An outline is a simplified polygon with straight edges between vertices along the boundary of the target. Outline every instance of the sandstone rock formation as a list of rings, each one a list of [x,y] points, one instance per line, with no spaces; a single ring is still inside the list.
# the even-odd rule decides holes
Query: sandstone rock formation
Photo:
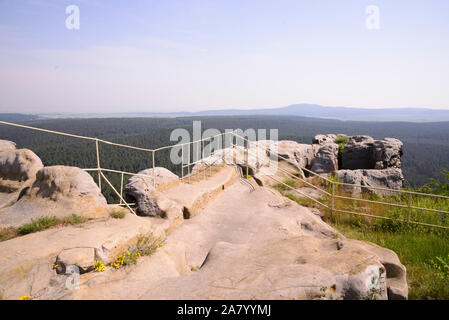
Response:
[[[83,170],[75,167],[59,166],[43,167],[35,174],[36,179],[32,185],[24,192],[19,200],[11,206],[4,209],[0,212],[0,225],[17,227],[38,218],[45,216],[55,216],[60,218],[76,214],[83,217],[90,218],[96,218],[106,215],[107,204],[105,199],[91,176]]]
[[[374,169],[373,149],[374,143],[374,139],[368,136],[350,136],[347,144],[345,145],[342,156],[342,169],[356,170],[357,169]]]
[[[157,189],[178,180],[179,177],[167,169],[160,167],[153,169],[148,169],[140,171],[137,175],[131,177],[125,187],[125,192],[126,196],[130,202],[136,202],[137,206],[137,214],[144,216],[165,216],[169,206],[170,206],[167,201]]]
[[[386,138],[382,140],[375,140],[368,136],[353,136],[349,138],[349,142],[345,145],[342,157],[342,169],[348,169],[352,170],[361,169],[375,169],[400,168],[401,164],[402,148],[403,144],[400,140],[391,138]]]
[[[193,166],[192,173],[197,173],[212,165],[220,165],[224,163],[229,164],[236,164],[242,168],[246,169],[247,165],[249,170],[249,174],[253,175],[258,172],[261,168],[269,166],[271,161],[267,152],[270,141],[259,141],[259,145],[251,144],[248,149],[248,155],[246,155],[246,150],[244,147],[236,145],[236,146],[215,150],[212,155],[202,158],[200,162]]]
[[[326,143],[334,143],[337,138],[337,135],[335,134],[317,134],[312,141],[313,144],[317,144],[320,145]]]
[[[30,187],[35,180],[37,171],[41,169],[44,166],[38,156],[28,149],[15,149],[15,143],[1,139],[0,152],[0,209],[10,206],[18,200],[22,190],[25,190]]]
[[[33,219],[49,215],[60,217],[76,214],[94,219],[77,226],[63,226],[0,242],[0,292],[5,299],[15,299],[26,294],[38,299],[407,299],[406,270],[394,252],[369,243],[347,239],[323,221],[320,215],[284,197],[276,190],[236,180],[236,166],[217,166],[216,161],[239,158],[239,165],[246,165],[244,148],[227,149],[208,158],[218,170],[201,180],[183,181],[165,168],[148,169],[131,178],[125,188],[126,195],[136,201],[140,217],[127,213],[123,219],[113,219],[108,215],[112,208],[108,206],[91,176],[79,168],[59,166],[41,168],[35,172],[33,182],[16,203],[0,211],[0,226],[18,226]],[[141,259],[137,264],[116,271],[110,267],[103,273],[92,272],[95,260],[109,264],[120,254],[133,247],[141,237],[165,240],[165,245],[152,254]],[[323,160],[330,159],[334,168],[338,145],[322,140],[315,156],[317,170],[332,170]],[[294,149],[298,145],[288,142],[281,144],[286,155],[297,164],[309,162],[310,148],[299,145],[297,154]],[[265,168],[264,159],[269,161],[266,150],[261,148],[261,154],[251,155],[248,162],[253,171]],[[65,272],[69,266],[76,266],[81,271],[78,290],[66,285],[70,279]],[[398,165],[393,141],[390,152],[382,152],[378,162]],[[359,183],[375,183],[366,178],[363,172]],[[371,171],[394,171],[401,172],[397,167]],[[157,178],[154,186],[153,174]]]
[[[277,145],[277,151],[279,155],[295,163],[298,167],[303,168],[311,166],[313,160],[315,156],[314,150],[312,145],[304,144],[300,144],[294,141],[280,140]]]
[[[337,171],[337,176],[340,181],[350,184],[354,184],[354,186],[344,186],[345,189],[355,194],[359,194],[362,192],[368,192],[380,194],[384,194],[387,192],[370,188],[361,188],[360,186],[394,189],[402,189],[404,178],[400,169],[396,168],[389,168],[381,170],[371,169],[367,170],[363,169],[355,170],[341,170]]]
[[[12,150],[16,149],[16,144],[14,142],[6,140],[0,140],[0,151]]]
[[[332,142],[328,142],[323,144],[320,146],[316,155],[311,162],[311,170],[314,172],[319,174],[335,172],[338,168],[338,152],[339,148],[337,144]]]
[[[324,135],[320,134],[315,136],[312,145],[300,144],[293,141],[280,141],[275,144],[277,154],[281,155],[280,162],[285,160],[292,165],[304,176],[302,168],[308,169],[318,174],[325,174],[334,173],[346,183],[365,183],[366,185],[397,189],[401,188],[404,180],[401,169],[402,143],[399,139],[387,138],[380,140],[376,140],[368,136],[347,136],[343,134],[328,134]],[[340,146],[335,142],[342,137],[347,138],[348,142],[340,149]],[[270,150],[268,141],[260,141],[261,145]],[[346,170],[340,173],[339,170]],[[396,169],[383,171],[386,169]],[[355,172],[347,171],[351,170]]]
[[[402,150],[403,144],[400,140],[392,138],[384,138],[386,139],[374,141],[374,149],[373,153],[374,165],[374,169],[399,168],[401,168],[401,157],[403,153]]]
[[[101,274],[82,275],[80,290],[67,291],[62,297],[66,299],[102,299],[106,297],[116,299],[351,299],[407,299],[406,271],[394,252],[368,243],[347,239],[325,223],[307,208],[302,207],[267,188],[259,188],[252,192],[240,183],[234,183],[218,195],[195,219],[187,220],[167,236],[166,245],[150,257],[122,272],[109,271]]]
[[[24,295],[39,297],[54,289],[61,290],[66,290],[67,276],[57,270],[64,271],[66,266],[74,265],[80,268],[81,273],[92,270],[95,260],[101,261],[105,264],[112,262],[116,256],[136,244],[139,238],[148,236],[156,239],[165,237],[163,231],[157,229],[152,222],[128,213],[124,219],[107,218],[88,222],[79,226],[67,226],[62,228],[52,229],[30,234],[0,243],[0,291],[5,299],[17,299]],[[58,268],[54,269],[56,263]]]

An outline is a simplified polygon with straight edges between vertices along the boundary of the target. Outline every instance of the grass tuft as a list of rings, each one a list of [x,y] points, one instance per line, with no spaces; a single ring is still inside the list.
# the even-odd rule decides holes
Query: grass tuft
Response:
[[[125,216],[126,215],[125,212],[121,211],[114,211],[110,213],[110,216],[115,219],[123,219]]]
[[[18,228],[13,228],[13,227],[1,230],[0,231],[0,242],[9,240],[14,238],[20,236],[41,231],[55,226],[62,225],[75,225],[83,223],[88,219],[75,214],[73,214],[70,216],[59,219],[54,216],[46,216],[33,220],[29,223],[23,225]]]
[[[20,235],[24,235],[44,230],[56,225],[58,223],[58,219],[54,216],[49,217],[45,216],[47,217],[42,217],[36,220],[33,220],[29,223],[25,224],[18,228],[18,234]]]

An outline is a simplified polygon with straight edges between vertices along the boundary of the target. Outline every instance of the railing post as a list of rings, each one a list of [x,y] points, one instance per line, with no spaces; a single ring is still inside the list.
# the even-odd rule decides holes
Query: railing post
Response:
[[[423,199],[421,195],[421,220],[423,217]]]
[[[332,191],[331,208],[331,218],[333,218],[335,207],[335,185],[333,181],[332,183]]]
[[[184,145],[182,145],[181,148],[181,179],[183,179],[184,175],[184,165],[183,161],[184,161],[183,157],[184,151]]]
[[[122,171],[121,176],[121,181],[120,196],[121,196],[120,200],[120,204],[123,204],[122,197],[123,199],[123,190],[124,178],[124,174]]]
[[[188,145],[188,163],[187,167],[188,171],[188,183],[192,182],[190,180],[190,158],[191,160],[190,155],[190,142]],[[193,148],[193,144],[192,142],[192,146]]]
[[[222,161],[224,166],[226,160],[225,157],[225,149],[226,137],[226,133],[223,133],[222,136]]]
[[[256,169],[260,168],[259,167],[259,144],[258,137],[255,139],[257,139],[256,142]]]
[[[211,162],[211,165],[209,167],[209,177],[210,177],[212,173],[211,174],[212,160],[212,141],[213,137],[208,138],[210,139],[209,144],[209,158]]]
[[[408,210],[407,222],[410,222],[410,220],[412,208],[411,209],[412,203],[412,195],[413,194],[409,193],[409,197]]]
[[[96,154],[97,160],[98,178],[98,185],[101,193],[102,188],[101,185],[101,168],[100,164],[99,149],[99,143],[97,137],[95,141],[96,143]]]
[[[249,159],[248,150],[248,144],[249,144],[248,140],[245,139],[244,142],[245,140],[245,155],[246,171],[246,179],[248,179],[249,173],[248,175],[249,167],[249,161],[248,157]]]
[[[152,161],[153,173],[152,171],[153,175],[153,187],[156,188],[156,182],[155,167],[155,152],[153,149],[152,154]]]
[[[202,142],[201,157],[202,163],[204,168],[203,169],[203,174],[205,180],[206,178],[206,174],[207,164],[205,164],[204,159],[205,148],[204,147],[204,140],[202,137],[201,142]],[[200,173],[199,171],[198,176]]]

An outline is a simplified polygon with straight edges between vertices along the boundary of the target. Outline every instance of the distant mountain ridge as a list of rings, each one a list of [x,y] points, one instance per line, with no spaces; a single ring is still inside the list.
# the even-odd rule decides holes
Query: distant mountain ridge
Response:
[[[313,104],[295,104],[289,106],[277,108],[263,109],[254,109],[250,110],[236,109],[211,110],[189,113],[189,115],[286,115],[333,119],[359,121],[396,121],[419,122],[436,122],[449,121],[449,110],[418,108],[392,108],[370,109],[342,107],[330,107]]]
[[[206,110],[194,112],[135,112],[113,113],[44,113],[38,115],[22,114],[0,114],[0,120],[7,121],[13,121],[13,119],[20,121],[55,118],[94,118],[117,117],[172,117],[195,116],[216,116],[265,115],[298,116],[306,117],[350,121],[393,121],[416,122],[442,122],[449,121],[449,110],[439,109],[415,108],[385,108],[373,109],[342,107],[341,106],[333,107],[325,106],[314,104],[295,104],[284,107],[259,109],[232,109]]]

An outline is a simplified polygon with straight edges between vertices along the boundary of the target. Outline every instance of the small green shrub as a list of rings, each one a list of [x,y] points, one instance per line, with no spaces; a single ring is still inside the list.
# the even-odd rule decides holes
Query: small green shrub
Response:
[[[111,264],[112,268],[119,269],[123,266],[131,265],[137,263],[137,260],[143,256],[148,256],[155,252],[156,249],[163,246],[163,242],[158,240],[150,243],[150,237],[142,237],[135,246],[130,248],[126,251],[117,256]]]
[[[85,218],[75,214],[70,215],[72,216],[65,217],[60,219],[54,216],[46,216],[39,218],[21,226],[14,232],[14,230],[8,231],[12,236],[9,238],[13,238],[18,236],[41,231],[58,225],[68,225],[66,224],[75,225],[80,224],[86,221]],[[0,241],[2,238],[2,233],[0,233]]]
[[[75,224],[80,224],[86,221],[86,219],[85,218],[75,214],[72,214],[71,216],[63,218],[62,221],[62,223],[66,224],[77,225]]]
[[[9,227],[11,228],[8,228],[0,230],[0,242],[4,241],[17,237],[18,235],[17,229],[15,228]]]
[[[18,232],[20,235],[24,235],[44,230],[49,228],[57,224],[58,223],[58,219],[54,216],[49,217],[47,215],[46,217],[42,217],[36,220],[33,220],[29,223],[25,224],[22,226],[18,228]]]
[[[448,283],[449,283],[449,253],[447,257],[443,257],[439,256],[434,259],[431,261],[431,265],[437,270],[438,274],[442,280]]]
[[[296,188],[299,186],[299,182],[297,180],[291,179],[287,179],[281,182],[283,182],[284,183],[279,183],[274,186],[274,188],[281,192],[285,191],[291,188]]]
[[[125,212],[121,211],[114,211],[110,213],[110,216],[115,219],[123,219],[125,216]]]

